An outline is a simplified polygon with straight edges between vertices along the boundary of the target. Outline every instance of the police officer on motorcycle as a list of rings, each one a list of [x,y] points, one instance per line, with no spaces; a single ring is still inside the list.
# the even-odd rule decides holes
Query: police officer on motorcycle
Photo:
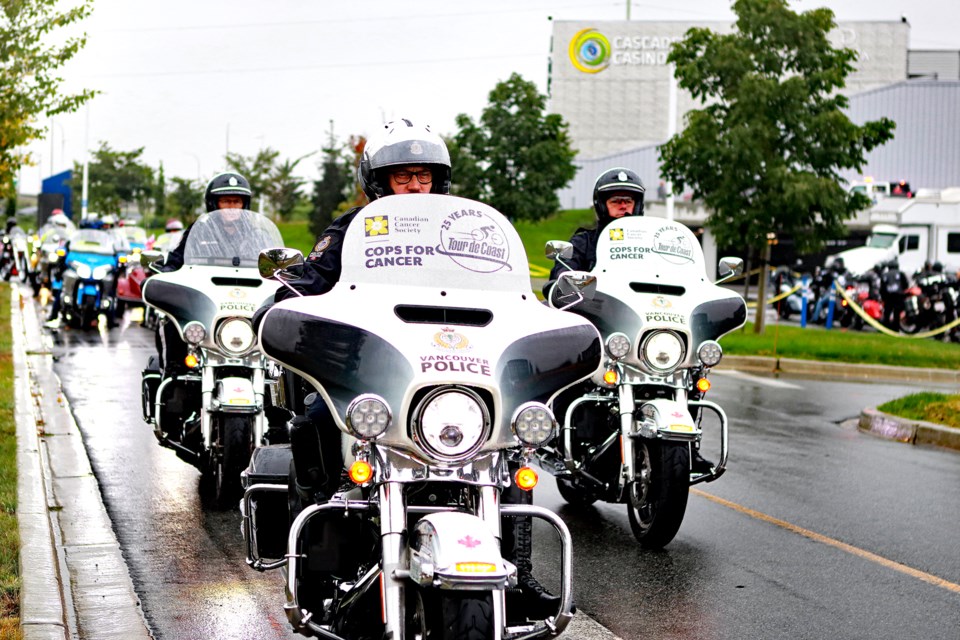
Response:
[[[222,209],[249,209],[252,198],[252,191],[246,178],[235,172],[225,172],[214,176],[208,184],[204,196],[206,211],[210,212]],[[187,353],[186,343],[182,340],[174,323],[163,321],[156,337],[159,362],[166,376],[180,368]],[[193,225],[192,223],[184,232],[177,247],[168,254],[160,270],[164,272],[176,271],[183,266],[186,242]]]
[[[368,140],[364,148],[358,169],[359,184],[370,201],[392,195],[416,193],[449,194],[451,181],[451,164],[448,150],[442,138],[427,127],[402,119],[387,123],[382,130]],[[330,499],[339,486],[343,464],[341,456],[340,433],[326,404],[313,393],[305,397],[306,415],[293,418],[290,427],[290,439],[296,477],[296,491],[303,504]],[[304,263],[303,276],[287,282],[304,296],[327,293],[340,279],[343,241],[347,228],[363,207],[355,207],[335,220],[320,236]],[[532,575],[532,524],[529,518],[515,518],[512,526],[503,526],[503,554],[517,566],[522,609],[533,617],[554,615],[559,607],[559,598],[546,591]],[[532,504],[532,494],[512,486],[500,496],[504,504]],[[282,286],[275,295],[275,302],[297,295]],[[263,306],[255,315],[254,324],[257,328],[268,306]]]

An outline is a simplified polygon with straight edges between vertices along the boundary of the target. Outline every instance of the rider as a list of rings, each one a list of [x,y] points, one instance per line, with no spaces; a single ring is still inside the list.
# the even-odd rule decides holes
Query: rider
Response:
[[[204,197],[207,212],[225,209],[249,209],[253,193],[246,178],[235,172],[224,172],[213,177],[207,186]],[[164,320],[158,330],[156,339],[160,365],[166,373],[181,366],[187,354],[187,347],[174,323]],[[187,238],[194,224],[191,224],[184,232],[177,247],[169,253],[159,271],[164,272],[176,271],[184,265],[184,251]]]
[[[385,124],[383,129],[367,141],[360,160],[357,180],[370,201],[393,195],[416,193],[449,194],[451,178],[451,164],[448,150],[442,138],[427,127],[402,119]],[[325,403],[314,393],[306,397],[306,415],[291,420],[290,439],[297,479],[296,486],[298,497],[307,503],[326,500],[338,489],[342,466],[340,434]],[[548,593],[532,575],[532,524],[529,518],[515,518],[512,526],[504,526],[502,546],[505,555],[517,565],[522,609],[533,617],[554,615],[559,607],[559,598]],[[363,207],[355,207],[337,219],[322,233],[305,261],[303,276],[288,283],[304,295],[324,294],[340,280],[342,244],[347,227]],[[500,496],[503,503],[532,503],[532,494],[512,486]],[[275,295],[276,302],[296,295],[282,286]],[[267,307],[260,307],[253,323],[257,326]]]
[[[573,257],[564,260],[565,265],[557,261],[550,273],[550,278],[543,288],[544,296],[557,295],[559,291],[554,292],[554,285],[562,272],[570,270],[589,271],[596,266],[596,251],[600,234],[612,221],[628,216],[644,216],[644,202],[645,188],[638,174],[632,170],[622,167],[614,167],[601,173],[594,184],[593,201],[597,224],[593,229],[579,228],[569,240],[573,246]],[[697,447],[692,447],[691,467],[694,471],[706,473],[710,472],[714,466],[712,462],[702,457]],[[582,392],[581,388],[575,387],[564,392],[555,405],[558,409],[556,415],[565,415],[564,407]]]

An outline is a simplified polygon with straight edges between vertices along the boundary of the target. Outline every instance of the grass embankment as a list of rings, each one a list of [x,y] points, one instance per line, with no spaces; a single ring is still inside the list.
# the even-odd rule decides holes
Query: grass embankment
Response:
[[[3,282],[0,286],[0,639],[21,639],[19,619],[19,594],[20,590],[19,559],[20,540],[16,515],[17,497],[16,434],[14,414],[14,384],[10,308],[10,287]]]
[[[951,395],[928,392],[923,392],[906,396],[880,405],[877,409],[882,412],[913,420],[920,420],[944,425],[960,429],[960,395]]]
[[[726,355],[753,355],[860,364],[873,364],[929,368],[960,369],[960,344],[946,343],[930,339],[914,339],[864,332],[833,329],[828,331],[818,327],[803,328],[769,323],[763,335],[753,334],[753,325],[749,322],[743,330],[734,331],[720,340]]]
[[[284,240],[284,244],[286,247],[298,249],[302,252],[304,256],[308,255],[315,244],[316,240],[315,236],[309,231],[309,223],[305,221],[279,222],[277,226]]]

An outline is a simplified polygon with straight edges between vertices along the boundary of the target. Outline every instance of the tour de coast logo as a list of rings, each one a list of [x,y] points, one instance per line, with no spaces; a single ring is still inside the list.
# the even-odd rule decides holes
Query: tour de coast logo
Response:
[[[694,260],[694,253],[691,239],[678,228],[674,226],[663,226],[654,234],[652,251],[660,255],[668,262],[674,264],[686,264]]]
[[[462,268],[479,273],[493,273],[504,269],[511,270],[508,236],[498,222],[481,210],[461,209],[446,215],[441,224],[440,235],[440,246],[436,248],[438,253],[445,255]]]
[[[575,68],[584,73],[597,73],[607,68],[610,64],[611,52],[611,45],[606,36],[593,28],[579,30],[570,41],[569,50],[569,57]]]

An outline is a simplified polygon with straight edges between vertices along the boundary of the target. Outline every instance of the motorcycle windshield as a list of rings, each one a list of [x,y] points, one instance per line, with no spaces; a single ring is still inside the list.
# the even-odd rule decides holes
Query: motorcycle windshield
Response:
[[[509,422],[514,411],[526,401],[547,402],[556,392],[592,374],[599,364],[601,346],[596,330],[582,318],[547,308],[532,294],[526,254],[518,234],[503,215],[483,203],[447,195],[411,194],[378,199],[358,212],[347,229],[342,244],[341,280],[325,295],[286,299],[269,310],[261,325],[261,345],[267,355],[304,376],[321,391],[340,427],[349,403],[363,392],[379,394],[402,420],[380,441],[416,450],[405,421],[427,388],[459,384],[484,391],[497,412],[489,446],[498,447],[512,438]]]
[[[145,230],[140,227],[134,227],[126,226],[122,229],[127,240],[131,247],[135,247],[144,248],[147,242],[147,235]]]
[[[178,231],[161,234],[154,242],[152,246],[153,250],[159,251],[166,253],[173,250],[179,243],[184,232]]]
[[[81,229],[70,239],[70,252],[85,253],[114,256],[113,255],[124,250],[124,245],[122,241],[114,235],[107,231],[94,229]]]
[[[253,211],[238,209],[222,209],[202,215],[194,224],[189,232],[184,250],[184,264],[199,266],[249,267],[256,268],[260,251],[265,249],[280,247],[284,245],[281,235],[274,223],[264,216]]]
[[[664,328],[690,334],[694,354],[698,344],[705,340],[715,340],[744,323],[746,311],[744,300],[733,291],[714,285],[707,276],[704,254],[696,237],[685,225],[659,218],[631,216],[612,221],[600,234],[597,245],[597,262],[593,272],[598,277],[598,292],[596,298],[571,309],[590,318],[604,336],[614,331],[626,332],[631,338],[650,328]]]

